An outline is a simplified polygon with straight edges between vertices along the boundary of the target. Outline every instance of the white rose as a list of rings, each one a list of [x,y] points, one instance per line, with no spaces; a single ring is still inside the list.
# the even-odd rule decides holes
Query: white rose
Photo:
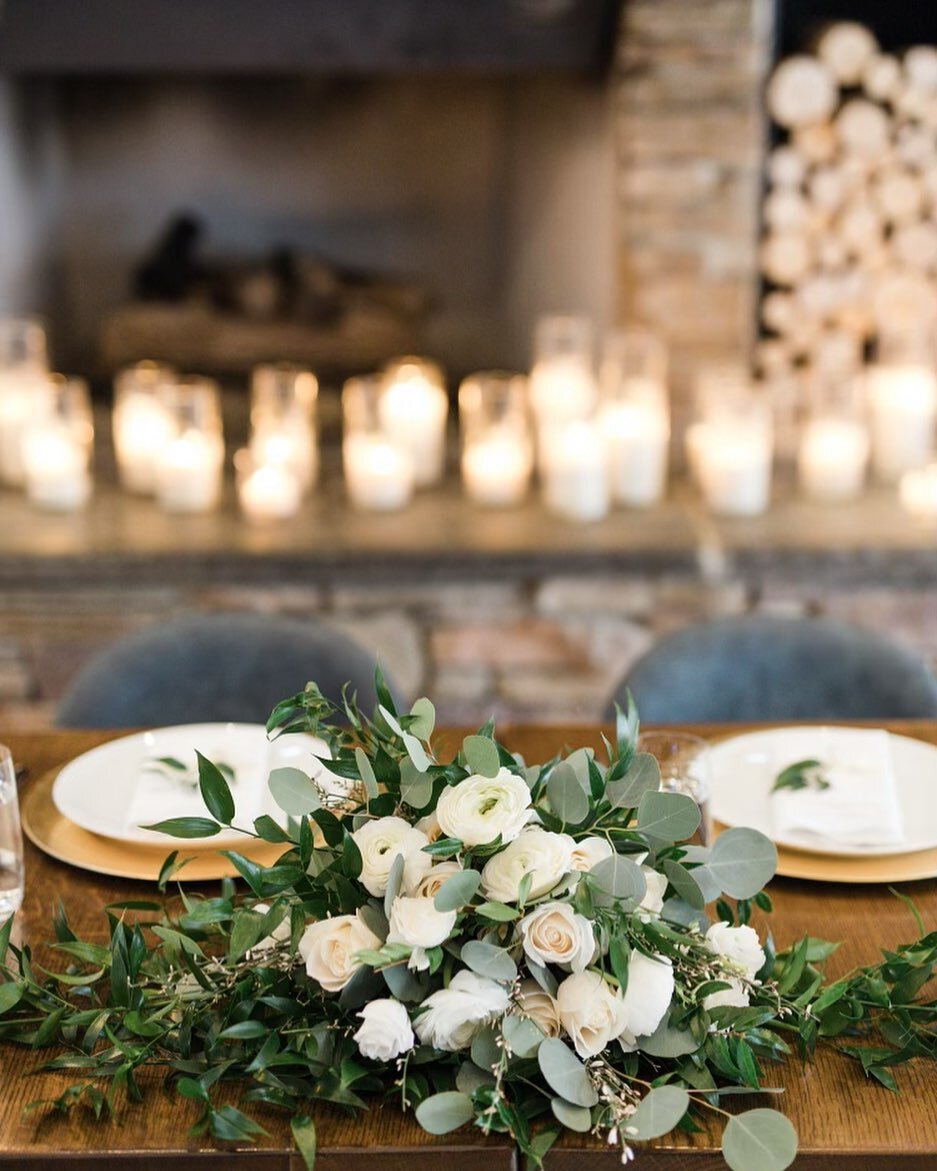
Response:
[[[409,946],[413,949],[408,967],[415,970],[424,970],[430,966],[425,950],[440,945],[451,935],[457,916],[457,911],[440,912],[436,910],[433,899],[428,897],[397,897],[393,903],[389,919],[388,943],[399,943]]]
[[[624,1027],[618,1035],[622,1045],[626,1049],[634,1045],[636,1038],[652,1034],[657,1028],[670,1006],[674,991],[674,976],[671,961],[664,957],[651,958],[634,949],[628,959],[628,984],[623,998],[624,1010]]]
[[[704,998],[702,1004],[704,1009],[710,1009],[722,1006],[745,1008],[749,1005],[749,992],[736,977],[724,976],[719,978],[728,983],[731,987],[711,993]]]
[[[517,901],[521,879],[527,874],[532,875],[528,898],[537,898],[554,888],[569,870],[574,841],[569,835],[550,832],[538,827],[530,827],[522,832],[517,839],[489,859],[482,871],[481,888],[488,898],[506,902]]]
[[[711,926],[706,933],[706,943],[711,951],[741,968],[748,979],[753,979],[765,962],[765,955],[755,930],[746,925],[734,927],[724,922],[719,922]]]
[[[367,822],[351,835],[361,853],[362,861],[361,882],[370,894],[380,898],[386,891],[389,873],[397,855],[403,855],[405,862],[404,887],[414,886],[432,866],[432,858],[421,851],[429,842],[427,836],[400,817],[389,816]]]
[[[355,958],[359,951],[379,949],[383,943],[356,914],[331,917],[314,923],[307,927],[299,943],[298,950],[305,963],[308,975],[319,983],[326,992],[339,992],[362,966]]]
[[[472,775],[453,786],[444,789],[437,802],[436,815],[441,829],[447,836],[459,839],[468,847],[489,844],[500,835],[502,842],[512,842],[531,818],[530,791],[525,781],[502,766],[494,778]]]
[[[571,974],[559,986],[556,999],[563,1028],[572,1041],[578,1055],[584,1059],[597,1055],[622,1031],[625,1022],[623,1003],[620,994],[614,992],[599,973],[592,971]]]
[[[641,869],[646,881],[646,892],[637,909],[653,915],[659,915],[662,909],[664,900],[664,893],[668,884],[667,877],[652,868],[642,866]]]
[[[448,987],[432,993],[423,1003],[424,1010],[415,1019],[414,1026],[421,1042],[441,1050],[454,1051],[468,1047],[476,1034],[485,1026],[504,1013],[509,1005],[508,991],[500,984],[463,968],[452,979]]]
[[[523,950],[532,961],[541,965],[552,963],[566,965],[574,972],[582,972],[591,962],[597,950],[591,922],[566,903],[551,902],[543,904],[524,917],[518,925],[523,939]]]
[[[412,894],[417,897],[434,898],[441,886],[450,878],[464,869],[456,860],[447,860],[436,864],[422,877],[412,890]]]
[[[516,1004],[521,1013],[533,1021],[547,1037],[558,1037],[561,1031],[561,1022],[557,1001],[532,979],[526,979],[521,984],[516,996]]]
[[[586,837],[575,843],[571,858],[571,869],[578,871],[590,871],[599,862],[612,856],[613,848],[606,839],[595,837]]]
[[[396,1000],[387,998],[370,1001],[357,1015],[364,1021],[353,1037],[362,1055],[375,1061],[388,1061],[411,1050],[415,1044],[415,1037],[405,1005]]]

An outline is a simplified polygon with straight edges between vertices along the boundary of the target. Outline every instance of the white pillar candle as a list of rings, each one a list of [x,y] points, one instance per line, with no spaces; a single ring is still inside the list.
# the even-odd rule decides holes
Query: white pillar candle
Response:
[[[317,452],[312,428],[308,422],[297,413],[289,426],[267,424],[254,428],[251,435],[250,451],[255,463],[263,466],[276,465],[286,467],[299,482],[302,491],[306,491],[315,481],[318,470]]]
[[[493,428],[476,440],[466,445],[462,457],[462,477],[467,496],[476,503],[491,507],[500,507],[514,505],[520,502],[526,493],[531,471],[531,458],[526,439],[510,429],[497,430]]]
[[[596,384],[590,366],[583,360],[575,356],[557,356],[539,360],[532,368],[529,383],[531,404],[539,422],[547,425],[554,421],[581,419],[588,417],[594,410],[596,395]]]
[[[707,505],[714,513],[737,516],[755,516],[765,511],[769,502],[771,478],[771,441],[760,428],[727,422],[696,424],[692,446],[696,473]]]
[[[343,445],[343,460],[345,480],[350,499],[355,506],[366,510],[389,511],[404,507],[410,500],[414,485],[413,467],[409,452],[390,439],[378,434],[357,433],[346,436]]]
[[[589,421],[578,420],[564,424],[557,424],[543,430],[540,468],[545,503],[553,511],[570,519],[586,522],[595,521],[606,515],[611,504],[604,449],[596,426]]]
[[[216,506],[220,495],[223,454],[220,441],[195,429],[189,429],[167,443],[157,460],[156,479],[156,491],[159,504],[168,511],[189,513],[208,511]]]
[[[386,384],[381,394],[378,410],[382,429],[395,443],[409,452],[412,464],[412,473],[415,486],[422,487],[436,483],[442,478],[445,464],[446,423],[448,411],[448,401],[445,391],[416,370],[412,374],[403,373]]]
[[[13,486],[22,486],[25,481],[23,450],[25,433],[36,414],[45,408],[46,383],[43,372],[26,367],[0,371],[0,481]]]
[[[855,498],[862,490],[869,453],[869,437],[866,427],[857,420],[819,416],[808,421],[802,431],[798,452],[798,469],[800,485],[806,495],[821,501],[840,501]]]
[[[92,491],[92,484],[87,464],[87,454],[80,443],[66,428],[37,426],[28,430],[23,440],[22,461],[28,498],[39,507],[53,511],[71,512],[81,508],[87,503]]]
[[[933,448],[935,419],[937,415],[937,376],[931,368],[922,365],[873,366],[868,373],[868,383],[873,467],[877,478],[883,483],[896,483],[904,472],[927,463]]]
[[[916,518],[931,522],[937,522],[937,462],[933,462],[924,467],[910,470],[902,476],[899,488],[900,501],[904,509]]]
[[[282,464],[258,465],[242,477],[238,483],[238,495],[241,508],[248,520],[259,522],[285,519],[294,515],[299,509],[302,498],[302,485],[289,466]]]
[[[157,462],[171,435],[171,423],[166,411],[154,394],[142,392],[129,392],[115,406],[113,416],[114,445],[121,481],[129,491],[142,494],[151,494],[155,491]]]
[[[666,418],[648,404],[622,402],[607,405],[600,413],[598,420],[605,446],[612,496],[616,502],[632,507],[646,507],[660,500],[664,492],[666,478],[669,426]]]

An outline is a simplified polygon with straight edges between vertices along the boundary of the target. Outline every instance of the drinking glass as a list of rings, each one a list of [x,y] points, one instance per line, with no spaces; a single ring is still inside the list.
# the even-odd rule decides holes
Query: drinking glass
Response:
[[[6,746],[0,744],[0,921],[4,920],[19,908],[22,902],[24,889],[23,848],[14,764],[10,751]]]
[[[707,742],[698,736],[688,733],[668,731],[640,733],[636,747],[638,751],[651,754],[657,759],[661,774],[661,791],[679,793],[689,796],[699,805],[701,816],[700,827],[691,840],[693,844],[708,846],[712,840],[712,826],[710,808],[710,777],[709,750]]]
[[[518,504],[526,493],[532,469],[533,457],[527,409],[527,380],[521,375],[486,370],[467,377],[460,386],[458,399],[462,449],[461,470],[466,495],[478,504],[494,507]]]

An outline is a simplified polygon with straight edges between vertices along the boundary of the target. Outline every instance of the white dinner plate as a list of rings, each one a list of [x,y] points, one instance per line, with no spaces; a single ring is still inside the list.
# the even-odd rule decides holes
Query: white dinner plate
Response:
[[[265,813],[284,823],[286,816],[273,801],[267,782],[271,769],[296,766],[311,775],[324,771],[314,757],[329,755],[326,743],[307,734],[288,734],[269,742],[263,725],[209,723],[166,727],[122,737],[85,752],[62,767],[52,789],[53,802],[61,814],[85,830],[117,840],[152,845],[158,842],[171,844],[174,839],[139,827],[169,818],[199,816],[210,817],[198,789],[196,750],[213,762],[234,770],[230,786],[237,810],[232,824],[250,829],[255,818]],[[230,829],[204,840],[215,847],[245,842],[243,835]],[[170,758],[188,766],[186,773],[158,764],[160,758]]]
[[[837,738],[854,736],[855,728],[801,726],[769,729],[742,734],[713,744],[710,750],[711,778],[710,812],[715,820],[727,826],[745,825],[760,830],[784,847],[813,853],[849,857],[897,855],[937,847],[937,746],[896,734],[887,734],[891,769],[905,837],[900,843],[860,846],[775,835],[772,826],[770,792],[779,768],[796,761],[822,755],[819,748],[811,752],[811,731],[816,733],[818,743],[835,744]]]

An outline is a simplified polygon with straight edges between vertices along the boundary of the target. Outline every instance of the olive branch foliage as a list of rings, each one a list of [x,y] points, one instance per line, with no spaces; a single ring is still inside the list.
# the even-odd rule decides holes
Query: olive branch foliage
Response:
[[[53,917],[51,949],[62,965],[53,971],[11,941],[11,919],[0,930],[0,1041],[55,1052],[41,1067],[76,1078],[58,1097],[32,1103],[30,1109],[64,1111],[81,1106],[99,1118],[143,1097],[142,1071],[155,1068],[193,1109],[192,1133],[243,1144],[266,1133],[251,1115],[252,1105],[284,1110],[305,1165],[312,1169],[316,1147],[313,1102],[353,1112],[382,1099],[411,1111],[429,1132],[442,1133],[469,1122],[487,1133],[508,1135],[536,1167],[564,1130],[606,1135],[629,1160],[633,1145],[677,1130],[692,1133],[711,1115],[723,1122],[722,1153],[730,1168],[780,1171],[796,1157],[796,1136],[787,1118],[772,1108],[728,1111],[733,1096],[779,1094],[764,1081],[768,1062],[810,1057],[821,1042],[860,1064],[867,1077],[895,1091],[894,1067],[913,1059],[937,1057],[937,1001],[923,997],[937,961],[937,932],[927,933],[912,903],[918,938],[826,985],[821,967],[837,945],[807,937],[780,951],[766,935],[764,968],[745,983],[749,1005],[705,1008],[703,1000],[741,978],[705,946],[708,904],[722,922],[743,924],[772,908],[764,888],[777,861],[772,843],[752,829],[729,829],[708,849],[686,844],[699,824],[699,810],[687,796],[660,792],[656,761],[634,750],[639,724],[633,704],[619,712],[605,767],[585,748],[531,767],[496,742],[491,722],[464,740],[452,761],[439,763],[432,754],[433,706],[424,698],[400,714],[378,670],[378,707],[371,719],[343,692],[341,726],[315,684],[275,707],[268,733],[309,732],[326,740],[331,755],[321,765],[348,783],[348,797],[337,801],[297,768],[274,770],[270,788],[288,818],[258,817],[244,836],[284,847],[278,861],[265,868],[235,850],[224,850],[250,892],[225,879],[213,895],[183,888],[185,859],[175,850],[161,868],[160,890],[178,884],[171,901],[129,901],[104,907],[107,943],[77,939],[61,906]],[[493,777],[502,766],[525,778],[541,826],[580,838],[604,836],[614,855],[578,878],[570,901],[593,922],[600,953],[595,963],[611,986],[626,989],[631,951],[668,958],[676,975],[674,1001],[657,1030],[630,1053],[615,1044],[583,1062],[560,1037],[548,1038],[516,1007],[476,1035],[469,1050],[449,1054],[422,1045],[393,1062],[363,1059],[353,1039],[357,1011],[370,1000],[390,995],[413,1007],[465,965],[516,990],[520,965],[552,996],[558,976],[520,956],[514,926],[531,904],[529,875],[510,904],[479,894],[479,867],[502,843],[467,849],[458,839],[441,837],[425,848],[436,860],[459,858],[463,869],[436,893],[437,910],[458,910],[458,925],[445,945],[428,950],[429,971],[410,972],[407,947],[392,943],[358,956],[364,964],[339,995],[324,994],[296,957],[308,921],[357,912],[384,939],[400,867],[384,900],[369,897],[358,881],[363,861],[351,833],[363,818],[402,815],[412,822],[434,808],[441,791],[473,774]],[[183,840],[213,836],[234,819],[235,802],[223,771],[199,755],[199,785],[208,816],[171,819],[154,827]],[[643,856],[669,882],[661,914],[641,914]]]

